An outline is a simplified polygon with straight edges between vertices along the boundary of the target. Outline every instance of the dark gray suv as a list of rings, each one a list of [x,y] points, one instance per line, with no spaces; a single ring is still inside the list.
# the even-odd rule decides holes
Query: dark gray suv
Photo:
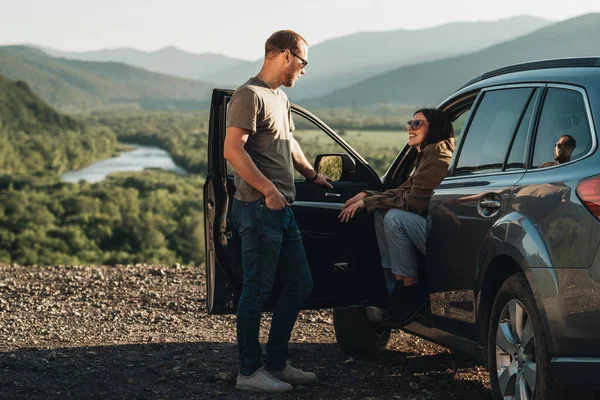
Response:
[[[593,119],[600,119],[600,57],[540,61],[506,67],[474,78],[439,105],[461,127],[448,175],[433,194],[428,214],[427,252],[421,267],[430,292],[430,306],[403,330],[467,353],[488,366],[494,396],[499,399],[547,399],[557,396],[556,385],[592,385],[600,372],[600,159],[597,149],[598,138]],[[297,196],[293,206],[300,228],[316,286],[307,308],[333,307],[336,338],[342,350],[350,354],[376,353],[385,349],[391,328],[368,320],[363,305],[387,296],[371,216],[361,212],[348,224],[340,224],[337,219],[342,203],[362,190],[396,187],[407,177],[416,153],[406,145],[382,178],[344,140],[308,111],[293,105],[295,121],[301,120],[330,140],[333,152],[316,157],[315,168],[338,162],[340,169],[332,191],[298,180],[296,184]],[[230,200],[234,192],[231,171],[222,155],[229,90],[215,90],[212,101],[209,149],[209,171],[204,190],[206,225],[208,308],[210,313],[235,313],[242,280],[238,238],[230,223]]]

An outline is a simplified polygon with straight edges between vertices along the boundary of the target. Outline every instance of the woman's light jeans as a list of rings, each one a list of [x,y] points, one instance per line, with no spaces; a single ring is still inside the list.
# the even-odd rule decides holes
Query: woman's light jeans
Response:
[[[397,209],[391,209],[386,211],[377,211],[374,216],[375,229],[380,252],[382,265],[385,271],[388,293],[392,292],[395,286],[395,279],[392,274],[418,278],[417,250],[425,255],[426,249],[426,228],[427,222],[426,218],[417,214]]]

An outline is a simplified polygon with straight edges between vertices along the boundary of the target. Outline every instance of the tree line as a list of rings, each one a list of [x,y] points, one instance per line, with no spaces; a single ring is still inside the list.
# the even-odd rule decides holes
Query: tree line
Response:
[[[198,177],[184,177],[158,170],[151,170],[138,173],[124,173],[112,175],[98,183],[92,184],[82,181],[76,184],[60,182],[51,179],[19,178],[4,175],[0,181],[0,262],[27,265],[162,263],[182,262],[188,264],[201,264],[204,259],[204,235],[203,226],[202,179]]]

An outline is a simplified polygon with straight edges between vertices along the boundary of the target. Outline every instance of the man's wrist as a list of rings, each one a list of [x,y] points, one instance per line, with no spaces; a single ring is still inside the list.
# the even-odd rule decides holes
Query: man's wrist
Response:
[[[315,171],[313,170],[314,174],[315,173],[313,177],[309,178],[306,178],[305,176],[305,181],[308,182],[312,182],[316,180],[319,174]]]
[[[268,189],[261,193],[266,197],[267,197],[274,194],[274,193],[278,192],[278,189],[274,186],[276,185],[273,185],[268,188]]]

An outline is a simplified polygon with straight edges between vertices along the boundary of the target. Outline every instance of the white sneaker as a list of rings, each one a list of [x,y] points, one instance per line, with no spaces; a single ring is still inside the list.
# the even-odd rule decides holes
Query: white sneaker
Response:
[[[240,374],[239,373],[236,382],[236,389],[249,391],[269,393],[287,392],[293,390],[293,388],[289,383],[283,382],[272,375],[262,367],[253,374],[247,377]]]
[[[274,377],[284,382],[294,385],[299,384],[304,385],[311,384],[315,382],[317,378],[315,374],[310,372],[306,372],[299,369],[294,368],[289,365],[285,365],[287,366],[281,371],[271,373]]]

